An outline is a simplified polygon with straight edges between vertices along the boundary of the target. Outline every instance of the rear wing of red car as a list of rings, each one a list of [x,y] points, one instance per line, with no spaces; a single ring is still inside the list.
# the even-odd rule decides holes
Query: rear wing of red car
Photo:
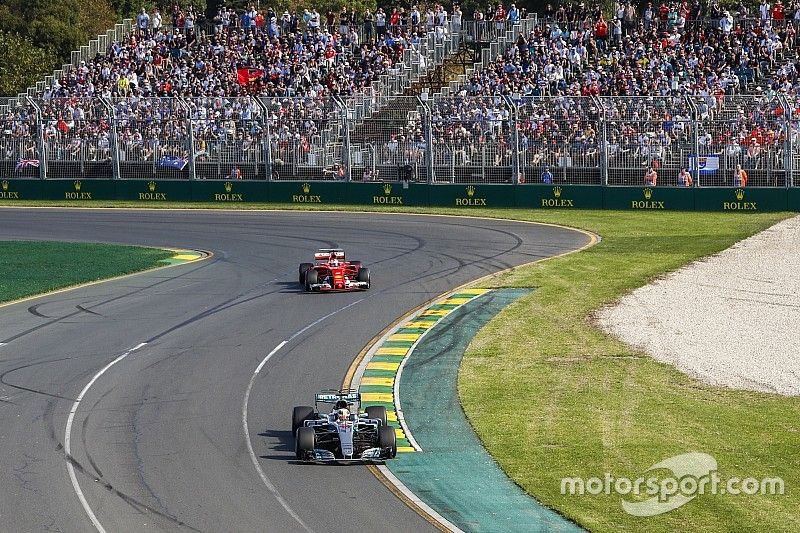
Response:
[[[346,260],[345,259],[345,254],[344,250],[340,249],[320,249],[315,253],[314,257],[316,261],[323,261],[335,259],[342,261]]]

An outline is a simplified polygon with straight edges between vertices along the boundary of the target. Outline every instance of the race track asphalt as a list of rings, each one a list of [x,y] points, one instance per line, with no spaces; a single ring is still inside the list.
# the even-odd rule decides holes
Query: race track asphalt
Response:
[[[77,408],[71,433],[71,460],[87,504],[108,532],[185,531],[221,532],[246,531],[426,531],[434,528],[391,493],[363,466],[311,466],[294,464],[290,422],[291,407],[311,402],[318,389],[338,388],[355,355],[373,336],[410,309],[450,289],[488,273],[578,248],[590,242],[585,234],[555,227],[479,219],[339,213],[29,209],[0,209],[0,239],[46,239],[136,244],[213,251],[214,258],[51,295],[0,308],[0,530],[5,531],[94,531],[70,481],[64,447],[66,421],[78,395],[103,366],[141,343],[147,343],[98,377]],[[364,293],[306,294],[297,285],[297,263],[308,260],[316,247],[344,246],[350,259],[359,259],[372,268],[373,289]],[[288,341],[254,378],[247,413],[250,440],[267,484],[254,468],[243,429],[243,397],[258,364],[282,341]]]

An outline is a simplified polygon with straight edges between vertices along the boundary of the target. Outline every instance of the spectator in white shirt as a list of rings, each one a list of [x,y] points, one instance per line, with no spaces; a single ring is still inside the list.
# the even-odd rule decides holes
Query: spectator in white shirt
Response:
[[[771,17],[771,5],[765,0],[763,0],[759,8],[761,20],[769,20]]]
[[[155,9],[153,14],[151,17],[151,26],[154,32],[156,33],[161,29],[162,25],[162,18],[160,13],[158,9]]]

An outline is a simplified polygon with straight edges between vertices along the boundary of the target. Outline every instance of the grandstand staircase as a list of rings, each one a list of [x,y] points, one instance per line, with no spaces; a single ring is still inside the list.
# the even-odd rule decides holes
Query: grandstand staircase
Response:
[[[465,74],[473,68],[476,58],[481,57],[481,50],[489,44],[487,43],[475,42],[473,47],[469,42],[463,42],[460,48],[453,54],[445,59],[442,64],[429,69],[427,73],[408,87],[403,96],[419,96],[425,93],[431,94],[440,90],[443,86],[448,86],[450,81],[456,81],[459,75]]]
[[[394,99],[382,109],[351,128],[350,133],[351,143],[384,143],[388,142],[392,134],[400,134],[409,123],[419,122],[421,114],[419,99],[412,96],[403,96]]]
[[[394,135],[407,134],[410,126],[421,125],[422,118],[425,113],[425,102],[432,101],[456,95],[474,71],[484,68],[505,51],[506,47],[514,43],[520,31],[526,34],[535,28],[536,19],[527,19],[519,22],[491,41],[479,41],[469,38],[460,41],[458,50],[444,58],[441,62],[429,68],[427,74],[418,76],[399,96],[390,99],[360,115],[350,122],[350,131],[351,153],[356,166],[360,167],[365,159],[374,158]],[[354,171],[354,179],[359,178]]]
[[[458,93],[463,86],[476,70],[481,70],[487,67],[498,55],[502,55],[509,46],[516,42],[519,33],[527,35],[536,28],[539,20],[535,17],[521,20],[506,30],[503,34],[497,35],[495,39],[486,43],[487,45],[480,48],[475,61],[471,66],[466,68],[463,74],[458,75],[455,79],[449,81],[438,91],[434,92],[433,96],[434,100],[443,97],[453,96]]]

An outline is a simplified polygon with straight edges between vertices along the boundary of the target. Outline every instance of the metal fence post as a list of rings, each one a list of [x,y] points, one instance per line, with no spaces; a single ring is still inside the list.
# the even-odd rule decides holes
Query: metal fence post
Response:
[[[270,124],[269,109],[262,101],[261,97],[252,97],[263,113],[264,118],[263,122],[265,135],[264,155],[265,161],[266,181],[272,181],[272,168],[273,170],[271,151],[271,135]]]
[[[788,128],[787,135],[788,145],[787,149],[788,153],[787,158],[787,167],[786,169],[787,175],[786,179],[787,187],[794,187],[794,181],[793,177],[794,165],[795,160],[793,150],[793,130],[792,121],[793,117],[792,112],[789,108],[788,113]]]
[[[432,112],[427,103],[417,96],[417,100],[423,111],[422,117],[423,123],[423,133],[425,137],[425,143],[426,147],[425,152],[426,180],[428,184],[432,184],[435,178],[434,173],[433,142],[432,144]]]
[[[110,147],[112,170],[112,179],[121,179],[119,141],[118,137],[117,120],[115,108],[107,98],[101,96],[100,100],[106,108],[110,114],[111,132]]]
[[[694,187],[701,187],[700,176],[700,170],[699,166],[700,162],[699,145],[699,128],[700,122],[699,112],[695,104],[689,96],[685,96],[687,102],[691,111],[693,119],[691,122],[691,126],[693,130],[693,145],[695,161],[694,162],[694,167],[692,172],[694,181]],[[690,163],[691,161],[691,154],[690,156]]]
[[[335,101],[340,108],[342,123],[342,161],[345,171],[345,181],[349,182],[352,178],[352,174],[350,138],[350,127],[348,113],[348,109],[345,102],[339,97],[334,97]]]
[[[780,100],[784,110],[784,125],[786,138],[784,143],[785,147],[784,161],[785,185],[786,188],[793,187],[793,166],[794,162],[793,151],[793,145],[792,110],[786,95],[779,95]]]
[[[520,157],[520,150],[518,130],[518,118],[516,106],[510,97],[506,95],[504,96],[504,100],[509,110],[509,126],[511,135],[512,149],[512,184],[516,185],[520,183],[521,172]],[[523,183],[525,180],[523,177]]]
[[[41,110],[32,98],[26,96],[27,102],[34,108],[36,115],[37,142],[39,146],[39,173],[42,180],[47,179],[47,161],[46,146],[44,140],[44,125],[41,114]]]
[[[189,145],[188,149],[189,157],[189,180],[197,180],[196,165],[196,156],[195,152],[196,150],[195,139],[192,116],[192,107],[182,98],[178,98],[179,103],[184,109],[186,111],[187,129],[189,137]]]
[[[608,154],[608,149],[609,145],[608,141],[607,130],[606,110],[600,98],[596,96],[591,96],[598,108],[598,114],[601,118],[600,139],[600,144],[601,148],[600,155],[600,164],[601,184],[604,186],[608,186],[609,163]]]

